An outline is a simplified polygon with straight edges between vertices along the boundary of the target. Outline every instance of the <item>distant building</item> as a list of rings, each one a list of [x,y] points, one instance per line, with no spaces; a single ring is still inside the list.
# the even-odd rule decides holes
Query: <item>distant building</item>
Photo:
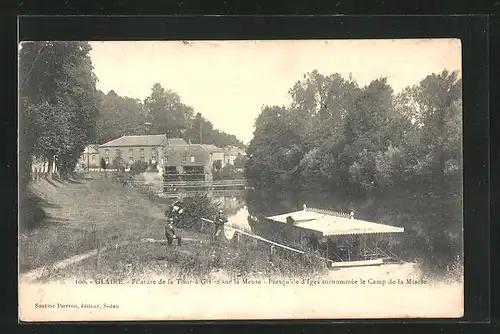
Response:
[[[85,147],[84,151],[80,157],[78,162],[81,167],[85,168],[89,167],[90,168],[99,168],[100,166],[99,150],[99,146],[94,144],[93,145],[89,145]]]
[[[223,164],[224,154],[223,150],[213,145],[191,144],[183,145],[169,145],[165,146],[163,159],[164,173],[164,180],[204,180],[208,181],[213,180],[212,171],[218,160],[221,168]]]
[[[123,136],[99,146],[99,153],[100,159],[103,157],[108,165],[113,166],[113,162],[118,158],[121,158],[124,165],[129,166],[138,161],[142,161],[158,165],[159,170],[161,170],[165,148],[174,145],[188,145],[182,138],[167,138],[166,135],[142,135],[140,136]]]
[[[224,148],[224,165],[228,164],[233,165],[237,157],[246,156],[246,152],[243,150],[237,147],[233,146],[228,146]]]

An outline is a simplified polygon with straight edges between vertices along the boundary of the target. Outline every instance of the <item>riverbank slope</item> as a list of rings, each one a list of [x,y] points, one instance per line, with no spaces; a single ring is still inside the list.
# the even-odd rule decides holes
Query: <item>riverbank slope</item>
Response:
[[[177,229],[177,233],[185,240],[181,247],[169,247],[164,240],[164,204],[155,202],[131,187],[124,187],[107,179],[81,180],[61,181],[43,180],[32,186],[32,194],[37,197],[45,216],[38,226],[21,232],[19,243],[19,266],[21,275],[48,280],[74,278],[89,278],[97,275],[119,277],[136,273],[143,275],[152,272],[158,274],[167,271],[171,274],[176,271],[180,276],[191,275],[206,275],[212,270],[222,268],[237,274],[253,270],[266,272],[284,270],[291,273],[300,267],[285,259],[273,264],[269,263],[266,250],[258,247],[242,247],[236,248],[224,243],[213,242],[209,234],[189,230]]]

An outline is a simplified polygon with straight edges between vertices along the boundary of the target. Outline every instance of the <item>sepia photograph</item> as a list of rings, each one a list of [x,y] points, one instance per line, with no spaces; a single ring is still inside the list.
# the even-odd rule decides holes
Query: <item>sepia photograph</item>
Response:
[[[463,255],[462,47],[460,39],[429,39],[129,41],[25,41],[18,43],[19,135],[18,141],[19,187],[18,286],[19,321],[210,320],[446,318],[461,318],[464,314]]]

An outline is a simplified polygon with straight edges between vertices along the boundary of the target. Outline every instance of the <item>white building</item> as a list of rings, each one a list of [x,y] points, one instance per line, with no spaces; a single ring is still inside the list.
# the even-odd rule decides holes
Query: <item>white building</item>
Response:
[[[228,146],[223,149],[224,155],[223,165],[229,164],[233,166],[236,159],[237,158],[241,156],[246,156],[246,152],[243,150],[237,147],[233,146]]]

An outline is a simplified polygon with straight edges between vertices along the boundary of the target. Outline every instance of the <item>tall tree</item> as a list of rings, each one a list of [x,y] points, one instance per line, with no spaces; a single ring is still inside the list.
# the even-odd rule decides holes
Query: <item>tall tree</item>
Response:
[[[384,151],[390,144],[389,138],[391,137],[389,130],[393,114],[393,90],[387,83],[386,77],[372,81],[368,86],[367,85],[357,97],[355,101],[354,108],[348,113],[344,128],[344,138],[346,138],[346,144],[341,159],[342,169],[348,169],[353,184],[361,186],[365,190],[370,190],[375,186],[376,154],[381,151]]]
[[[403,91],[398,99],[398,110],[407,118],[405,130],[406,135],[401,144],[408,173],[415,176],[426,178],[426,182],[436,190],[444,189],[447,177],[452,174],[456,176],[462,172],[462,104],[461,81],[455,72],[444,71],[438,74],[429,75],[417,84],[409,87]]]
[[[182,136],[182,130],[185,129],[187,130],[191,128],[191,120],[194,114],[193,108],[182,103],[179,95],[171,90],[165,90],[159,83],[155,83],[152,88],[151,93],[144,101],[144,107],[151,124],[150,134],[165,134],[169,137],[178,137]]]
[[[29,166],[33,156],[49,160],[49,175],[52,171],[52,164],[54,157],[60,170],[63,174],[73,169],[79,156],[86,145],[95,138],[95,123],[97,115],[96,80],[89,54],[91,47],[87,42],[24,42],[21,46],[19,55],[20,59],[20,94],[21,98],[20,109],[21,145],[20,158],[24,176],[29,175],[31,170]]]
[[[408,87],[396,96],[385,78],[377,78],[365,87],[359,87],[352,78],[346,79],[337,74],[326,76],[312,70],[295,84],[289,92],[291,96],[291,104],[289,108],[265,107],[257,119],[253,138],[248,149],[249,159],[246,170],[247,177],[264,180],[265,184],[273,183],[285,185],[300,184],[306,187],[312,186],[365,192],[390,187],[405,188],[409,181],[422,184],[432,183],[435,188],[442,189],[446,180],[461,173],[461,82],[455,73],[444,72],[429,75],[416,85]]]
[[[443,71],[439,74],[432,74],[423,79],[415,89],[416,99],[418,101],[420,113],[417,120],[423,130],[422,137],[422,144],[426,145],[432,153],[431,166],[431,171],[434,185],[439,188],[443,188],[445,182],[446,162],[451,158],[457,158],[461,152],[460,146],[461,142],[459,139],[456,143],[450,143],[450,138],[458,139],[456,134],[461,127],[461,83],[456,72]]]
[[[318,141],[326,137],[338,136],[344,120],[350,109],[359,90],[356,81],[350,77],[346,79],[339,74],[332,74],[326,77],[315,70],[305,74],[303,80],[297,81],[289,92],[291,99],[291,106],[295,111],[295,121],[298,125],[303,138],[303,142],[308,150],[313,149]]]
[[[276,107],[265,107],[256,120],[255,127],[254,137],[251,141],[247,152],[249,157],[246,170],[246,176],[253,181],[264,184],[273,184],[285,186],[288,174],[294,172],[294,165],[300,161],[301,152],[300,143],[300,137],[291,121],[291,114],[287,109],[275,106]]]
[[[143,111],[143,106],[140,100],[127,97],[120,97],[112,90],[106,95],[99,91],[99,98],[100,102],[99,111],[99,116],[97,122],[97,142],[101,144],[125,135],[142,135],[146,133],[147,129],[146,123],[147,119]]]
[[[214,125],[209,121],[203,117],[201,113],[197,113],[195,118],[192,120],[192,124],[189,133],[189,138],[193,144],[213,144],[219,147],[224,147],[232,145],[238,147],[242,149],[246,149],[245,145],[233,135],[224,132],[214,128]],[[200,135],[203,138],[200,141]]]

